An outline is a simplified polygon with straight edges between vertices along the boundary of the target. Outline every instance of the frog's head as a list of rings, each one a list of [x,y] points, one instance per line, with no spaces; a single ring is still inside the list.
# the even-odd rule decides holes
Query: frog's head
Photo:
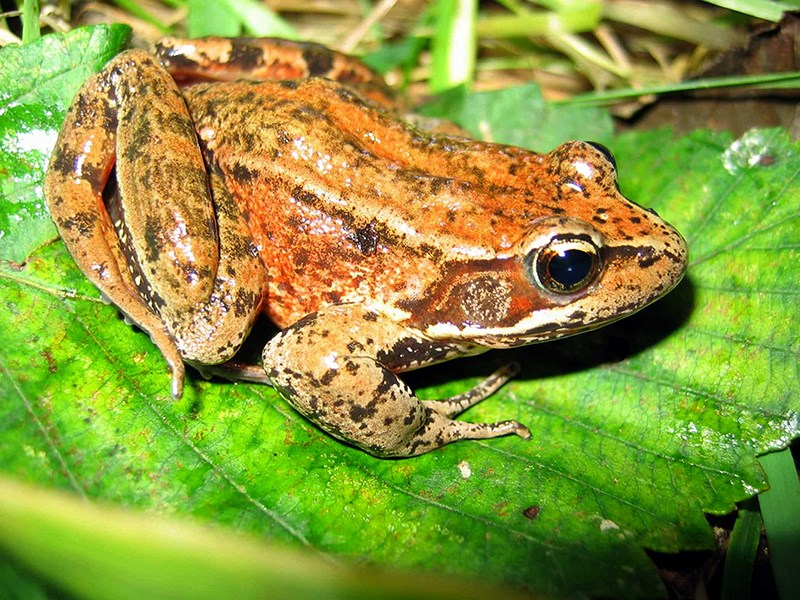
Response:
[[[537,179],[552,182],[552,187],[541,191],[541,210],[527,224],[524,234],[508,251],[498,252],[495,259],[462,263],[450,270],[439,283],[429,315],[438,314],[423,328],[433,338],[458,338],[490,347],[511,347],[568,336],[601,326],[636,312],[673,289],[682,278],[686,265],[687,248],[683,237],[652,210],[643,208],[624,197],[617,187],[616,168],[611,154],[603,146],[582,142],[571,142],[556,149],[543,161],[547,176]]]

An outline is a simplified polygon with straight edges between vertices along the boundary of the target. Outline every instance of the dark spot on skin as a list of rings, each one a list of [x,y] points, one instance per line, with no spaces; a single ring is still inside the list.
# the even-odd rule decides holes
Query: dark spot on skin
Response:
[[[382,374],[382,379],[375,390],[376,395],[381,396],[387,395],[397,384],[398,380],[392,371],[384,368]]]
[[[235,39],[231,41],[231,54],[229,60],[230,63],[234,63],[239,66],[242,70],[253,70],[260,66],[263,62],[264,52],[259,48],[250,44],[248,40],[237,40]]]
[[[284,145],[290,144],[293,140],[285,130],[281,130],[276,132],[276,139],[279,144]]]
[[[355,229],[347,235],[347,239],[352,242],[360,252],[364,255],[374,254],[377,248],[378,242],[378,235],[376,231],[376,222],[374,219],[363,227]]]
[[[413,424],[416,419],[418,409],[416,407],[412,407],[411,411],[409,413],[403,420],[403,424],[407,426]]]
[[[301,203],[314,208],[318,207],[322,202],[320,198],[314,194],[305,190],[304,188],[297,186],[292,190],[291,194],[294,199]]]
[[[241,318],[251,313],[258,304],[260,299],[259,293],[249,292],[243,288],[239,288],[236,293],[236,297],[233,304],[233,309],[236,316]]]
[[[630,217],[629,219],[631,223],[635,224],[639,224],[641,222],[641,218],[639,217]]]
[[[307,265],[309,260],[309,252],[305,249],[298,249],[294,255],[294,263],[296,267],[301,268]]]
[[[237,163],[231,167],[231,172],[234,178],[238,182],[247,183],[258,177],[258,173],[250,169],[241,163]]]
[[[316,45],[310,45],[303,48],[302,56],[306,63],[308,68],[309,76],[317,77],[326,76],[332,67],[334,55],[326,48]]]
[[[339,304],[341,301],[341,294],[337,292],[329,291],[324,294],[325,299],[328,304]],[[328,282],[327,285],[329,285],[333,282]]]
[[[362,351],[364,350],[364,346],[360,342],[353,340],[347,344],[348,351],[352,353],[356,352],[358,349],[358,351]]]
[[[365,313],[363,317],[365,321],[373,322],[377,322],[378,318],[378,314],[374,312],[370,311],[370,312]]]
[[[157,262],[161,253],[162,243],[160,236],[161,232],[160,225],[155,219],[147,219],[144,230],[144,235],[147,252],[147,260],[153,262]]]
[[[70,218],[64,220],[59,223],[60,227],[66,230],[75,231],[81,236],[88,236],[97,224],[97,220],[93,213],[83,212],[79,212],[73,214]]]
[[[377,411],[374,407],[368,406],[354,405],[350,408],[349,415],[353,422],[360,423],[367,418],[372,417]]]
[[[70,176],[75,171],[77,162],[77,156],[64,146],[59,146],[56,151],[53,159],[51,162],[51,169],[58,171],[66,176]]]
[[[338,372],[334,369],[330,369],[320,378],[319,382],[323,385],[327,386],[334,380],[337,375],[338,377]]]

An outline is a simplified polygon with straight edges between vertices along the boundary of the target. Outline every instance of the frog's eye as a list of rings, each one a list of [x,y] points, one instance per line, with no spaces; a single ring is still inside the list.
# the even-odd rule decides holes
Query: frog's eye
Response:
[[[594,280],[601,270],[601,258],[599,249],[593,242],[585,237],[574,237],[560,236],[554,238],[545,246],[532,253],[529,267],[534,278],[544,289],[557,294],[566,294],[575,292],[589,285]]]
[[[586,143],[594,148],[607,159],[609,163],[616,169],[617,166],[615,158],[611,151],[605,146],[597,142],[587,141]]]

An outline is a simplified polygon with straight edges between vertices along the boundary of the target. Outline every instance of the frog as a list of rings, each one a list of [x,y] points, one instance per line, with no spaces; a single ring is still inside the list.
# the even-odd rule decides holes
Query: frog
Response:
[[[181,397],[187,364],[203,372],[272,386],[300,414],[334,437],[381,459],[417,456],[459,440],[481,440],[511,435],[530,440],[532,431],[516,419],[485,423],[467,422],[456,417],[499,390],[516,372],[505,365],[470,390],[446,399],[422,400],[401,377],[406,372],[461,357],[559,339],[596,329],[641,310],[674,289],[686,271],[687,247],[683,236],[651,209],[644,208],[620,193],[614,156],[597,142],[567,141],[547,154],[408,124],[384,80],[358,60],[312,43],[259,38],[166,39],[152,51],[124,50],[81,86],[67,113],[45,177],[45,199],[58,232],[81,271],[126,318],[151,337],[172,372],[172,396]],[[260,365],[243,365],[234,358],[258,317],[267,316],[279,331],[264,343]]]

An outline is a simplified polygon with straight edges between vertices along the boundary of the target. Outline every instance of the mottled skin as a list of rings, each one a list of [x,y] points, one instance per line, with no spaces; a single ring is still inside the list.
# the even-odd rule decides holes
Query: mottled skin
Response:
[[[453,417],[494,392],[512,373],[502,369],[476,389],[446,401],[421,402],[396,374],[455,357],[554,339],[592,329],[637,311],[672,289],[682,277],[687,253],[683,237],[655,214],[625,199],[617,189],[615,167],[605,149],[581,142],[566,143],[548,154],[419,131],[397,120],[382,82],[360,63],[314,46],[267,40],[208,40],[196,41],[165,40],[156,51],[161,61],[186,87],[180,90],[166,70],[143,51],[124,52],[84,85],[67,115],[46,179],[46,195],[53,219],[78,265],[112,302],[151,335],[173,370],[173,394],[181,394],[184,361],[199,366],[226,363],[237,350],[261,310],[283,329],[263,349],[263,370],[218,368],[235,377],[271,383],[304,415],[335,436],[380,457],[417,455],[456,440],[531,434],[515,420],[485,425],[455,421]]]

